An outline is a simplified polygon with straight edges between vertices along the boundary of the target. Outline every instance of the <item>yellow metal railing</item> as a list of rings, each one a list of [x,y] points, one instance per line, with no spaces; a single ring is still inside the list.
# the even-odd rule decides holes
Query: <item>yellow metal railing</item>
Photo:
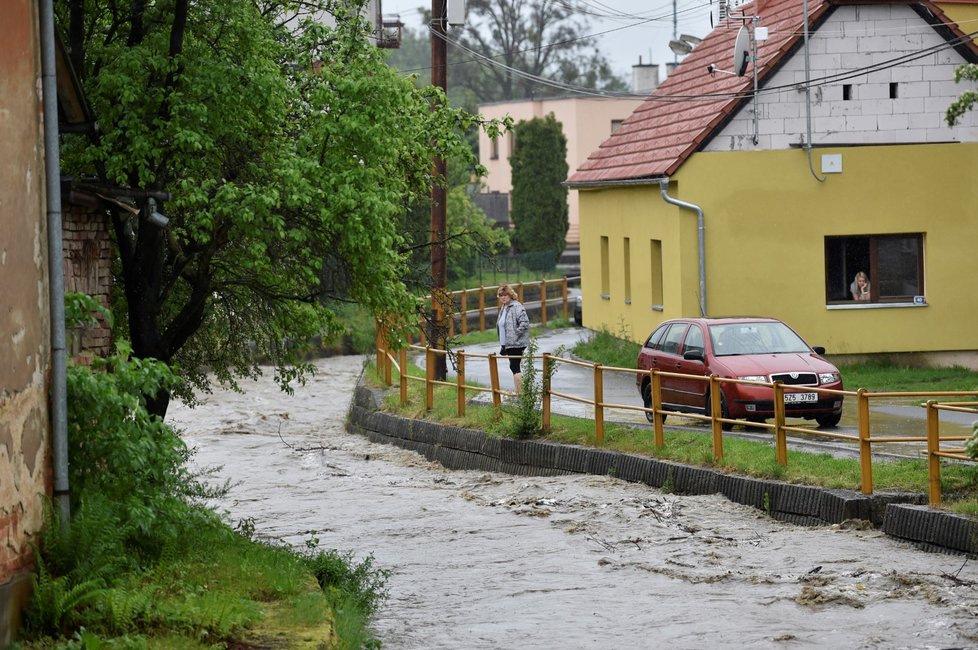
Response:
[[[468,324],[469,314],[477,314],[478,332],[487,330],[487,311],[496,309],[496,294],[501,285],[486,285],[473,288],[445,292],[447,304],[445,313],[449,337],[455,336],[457,330],[462,336],[471,331]],[[548,305],[556,301],[560,306],[560,310],[563,318],[568,318],[570,313],[569,292],[569,282],[580,280],[580,275],[555,279],[544,279],[534,282],[520,282],[510,284],[516,290],[519,302],[524,302],[524,297],[528,293],[539,300],[541,309],[540,323],[546,326],[548,318]],[[423,314],[419,318],[420,345],[427,345],[427,334],[425,326],[425,318]],[[425,301],[431,304],[431,296],[425,296]],[[470,310],[470,301],[475,303]],[[490,322],[489,329],[494,325]]]
[[[861,491],[865,494],[873,494],[873,445],[885,443],[926,443],[930,503],[935,506],[941,503],[941,459],[974,463],[962,447],[942,448],[942,442],[963,442],[971,436],[940,435],[940,412],[974,413],[978,420],[978,402],[942,402],[932,399],[926,402],[926,436],[873,436],[871,428],[870,401],[888,399],[966,397],[978,399],[978,391],[872,392],[862,388],[850,391],[722,378],[715,376],[688,375],[661,371],[613,367],[560,357],[545,353],[530,360],[541,359],[543,370],[542,428],[548,432],[551,426],[552,400],[559,399],[581,403],[593,407],[595,439],[598,445],[604,444],[605,412],[609,409],[644,412],[652,415],[654,444],[659,447],[666,445],[662,416],[677,416],[711,423],[713,457],[718,461],[723,460],[723,424],[741,424],[773,432],[776,461],[784,467],[788,462],[787,433],[852,442],[857,445],[861,472]],[[394,369],[399,376],[401,405],[408,404],[407,381],[413,380],[425,382],[425,403],[427,411],[433,408],[435,386],[453,387],[457,392],[457,414],[464,417],[467,391],[491,393],[493,406],[499,409],[502,397],[516,394],[500,387],[497,359],[510,359],[504,355],[467,353],[463,350],[452,351],[456,369],[456,381],[439,381],[434,378],[435,358],[448,352],[430,347],[411,345],[410,350],[425,354],[426,377],[422,378],[407,375],[407,349],[400,350],[398,360],[383,347],[383,337],[378,335],[377,362],[378,377],[388,385],[392,385]],[[786,424],[785,391],[814,392],[856,399],[857,435]],[[748,384],[771,387],[774,392],[774,423],[748,421],[723,417],[721,410],[721,386],[725,383]],[[663,376],[708,382],[711,405],[710,415],[675,411],[662,407],[661,387]],[[605,376],[610,373],[635,375],[649,374],[652,406],[604,402]],[[559,390],[553,386],[552,377],[561,364],[592,368],[593,392],[590,399]],[[486,359],[489,365],[490,387],[465,384],[465,362],[471,359]]]

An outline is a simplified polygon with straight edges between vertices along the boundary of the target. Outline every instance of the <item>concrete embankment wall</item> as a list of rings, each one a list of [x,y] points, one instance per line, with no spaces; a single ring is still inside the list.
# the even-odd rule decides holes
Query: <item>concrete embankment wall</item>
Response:
[[[370,440],[412,450],[450,469],[470,469],[519,475],[542,476],[569,474],[611,475],[623,480],[642,483],[679,494],[721,494],[734,502],[755,507],[780,520],[801,525],[839,524],[852,520],[865,520],[892,536],[912,542],[927,550],[978,555],[978,520],[928,508],[923,494],[879,493],[869,496],[850,490],[827,489],[722,473],[715,470],[607,450],[531,440],[516,440],[491,436],[481,431],[445,425],[425,420],[402,418],[379,410],[381,392],[361,385],[357,388],[348,421],[348,430],[367,436]]]

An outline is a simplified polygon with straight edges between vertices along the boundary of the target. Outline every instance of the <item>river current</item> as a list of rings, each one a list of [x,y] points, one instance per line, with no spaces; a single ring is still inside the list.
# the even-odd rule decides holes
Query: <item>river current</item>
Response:
[[[213,479],[234,484],[220,508],[232,523],[249,520],[258,534],[301,547],[311,540],[361,558],[372,555],[376,566],[390,570],[389,595],[372,623],[385,649],[716,648],[978,648],[978,563],[959,556],[923,552],[854,521],[839,526],[803,527],[772,520],[761,512],[716,496],[680,496],[603,476],[521,477],[473,471],[450,471],[412,452],[366,440],[345,430],[346,415],[364,359],[340,356],[316,362],[318,374],[291,396],[280,392],[268,371],[261,380],[242,383],[242,394],[218,389],[194,409],[173,403],[167,418],[196,450],[195,463],[219,468]]]

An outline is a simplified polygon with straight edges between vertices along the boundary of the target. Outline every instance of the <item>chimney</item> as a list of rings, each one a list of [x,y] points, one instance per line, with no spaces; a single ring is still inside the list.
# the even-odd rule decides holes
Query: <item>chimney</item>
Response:
[[[640,55],[638,64],[632,66],[632,93],[640,95],[647,95],[656,89],[659,81],[659,68],[658,64],[644,64]]]

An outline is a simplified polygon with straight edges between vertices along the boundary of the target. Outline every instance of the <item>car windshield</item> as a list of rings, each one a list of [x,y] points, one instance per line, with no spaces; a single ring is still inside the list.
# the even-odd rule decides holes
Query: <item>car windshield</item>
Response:
[[[810,352],[810,348],[800,337],[784,324],[779,322],[754,322],[710,325],[709,330],[715,356],[790,353],[801,353]]]

